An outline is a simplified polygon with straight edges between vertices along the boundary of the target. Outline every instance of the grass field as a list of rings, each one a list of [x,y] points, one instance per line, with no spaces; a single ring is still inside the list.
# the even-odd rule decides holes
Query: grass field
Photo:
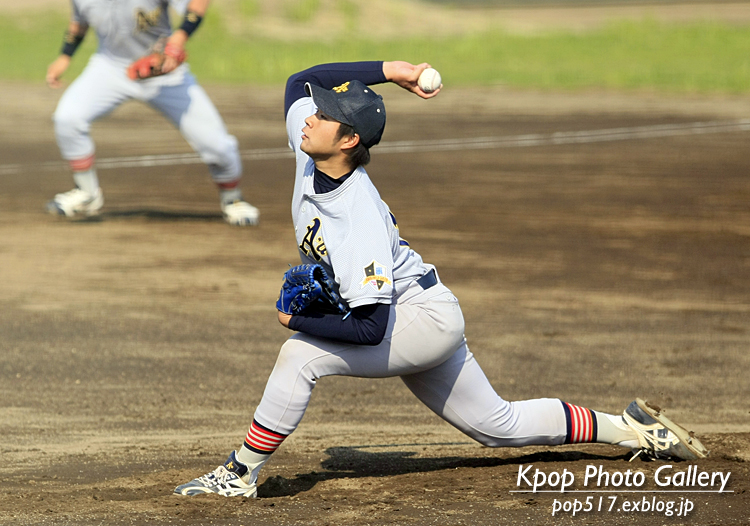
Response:
[[[415,62],[428,61],[440,70],[446,83],[456,86],[502,84],[515,87],[546,89],[598,88],[624,90],[653,90],[678,93],[717,93],[740,94],[750,92],[750,26],[715,21],[665,22],[650,18],[614,21],[585,32],[556,29],[525,35],[512,33],[500,28],[489,28],[432,38],[421,36],[413,38],[372,36],[372,32],[358,30],[352,25],[338,37],[329,40],[316,38],[314,28],[310,32],[310,42],[260,36],[250,31],[238,31],[244,16],[249,21],[258,14],[252,3],[240,2],[232,9],[216,5],[189,46],[191,68],[203,82],[265,84],[282,83],[290,73],[320,62],[400,58]],[[47,65],[58,53],[67,16],[62,12],[51,11],[43,15],[16,13],[0,20],[0,43],[5,53],[0,78],[7,80],[42,80]],[[72,79],[81,69],[96,46],[96,39],[91,33],[73,62],[68,78]],[[299,8],[285,13],[291,24],[303,25],[313,21],[311,13],[319,4],[308,1],[310,12]],[[343,7],[339,14],[346,18],[347,12]]]

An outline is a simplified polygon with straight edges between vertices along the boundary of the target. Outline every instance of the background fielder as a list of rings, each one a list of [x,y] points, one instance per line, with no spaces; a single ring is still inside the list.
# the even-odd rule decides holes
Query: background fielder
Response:
[[[287,436],[295,430],[303,416],[318,378],[335,375],[377,378],[397,376],[433,412],[481,444],[492,447],[598,442],[623,446],[654,457],[699,458],[707,454],[699,441],[639,399],[631,403],[621,416],[602,413],[551,398],[509,402],[498,396],[471,352],[464,336],[464,321],[457,299],[440,280],[433,265],[426,264],[401,236],[394,216],[380,197],[363,166],[369,162],[369,148],[379,142],[387,119],[382,99],[368,85],[391,81],[424,98],[432,97],[417,86],[417,79],[428,64],[414,65],[404,62],[366,62],[317,66],[289,78],[285,100],[288,138],[297,160],[292,212],[302,264],[320,264],[333,280],[350,311],[345,314],[314,311],[291,315],[285,287],[277,303],[281,324],[298,331],[282,347],[243,445],[215,470],[176,488],[174,493],[191,496],[207,493],[252,497],[257,495],[256,483],[260,469]]]
[[[228,133],[221,117],[206,93],[197,83],[186,64],[182,63],[185,43],[205,15],[210,0],[71,0],[72,15],[61,54],[48,68],[46,79],[50,87],[58,87],[74,53],[90,27],[95,27],[98,39],[98,48],[82,73],[64,93],[54,114],[55,135],[62,155],[72,167],[76,189],[56,195],[46,206],[50,213],[68,216],[96,214],[104,203],[95,168],[95,147],[89,133],[92,122],[110,112],[126,100],[135,99],[148,103],[168,118],[207,165],[220,193],[220,204],[225,220],[233,225],[250,225],[258,223],[259,211],[243,200],[239,189],[242,167],[236,139]],[[165,59],[153,77],[134,81],[126,75],[128,67],[136,60],[155,51],[161,52]],[[186,16],[179,30],[172,32],[169,15],[169,7]]]

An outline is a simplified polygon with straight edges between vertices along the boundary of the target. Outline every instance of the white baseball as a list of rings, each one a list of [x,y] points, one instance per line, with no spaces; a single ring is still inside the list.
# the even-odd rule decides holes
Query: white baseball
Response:
[[[426,93],[430,93],[438,89],[441,85],[441,76],[439,72],[433,68],[426,68],[421,74],[418,80],[418,86]]]

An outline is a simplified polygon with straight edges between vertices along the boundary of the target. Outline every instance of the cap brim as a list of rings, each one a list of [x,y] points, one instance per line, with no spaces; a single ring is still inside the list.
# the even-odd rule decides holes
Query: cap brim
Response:
[[[338,121],[348,125],[353,126],[353,124],[348,120],[339,106],[333,90],[328,90],[316,85],[309,84],[309,82],[305,84],[305,90],[312,98],[318,109],[330,117]]]

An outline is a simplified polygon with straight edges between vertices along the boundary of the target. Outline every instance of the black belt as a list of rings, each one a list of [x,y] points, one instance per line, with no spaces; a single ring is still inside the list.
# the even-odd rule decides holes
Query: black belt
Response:
[[[415,281],[419,284],[422,288],[426,290],[432,287],[438,283],[438,280],[436,274],[435,269],[431,269],[430,271]]]

